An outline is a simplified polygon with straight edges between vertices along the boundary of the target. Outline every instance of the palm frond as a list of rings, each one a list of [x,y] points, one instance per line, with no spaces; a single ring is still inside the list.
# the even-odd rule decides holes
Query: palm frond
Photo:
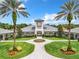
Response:
[[[63,11],[64,10],[68,11],[68,8],[64,5],[60,7]]]
[[[79,4],[75,4],[77,3],[73,0],[70,0],[68,1],[62,6],[61,5],[61,10],[62,11],[58,12],[58,16],[55,17],[56,20],[59,20],[60,18],[64,18],[68,20],[69,17],[69,20],[72,20],[72,18],[78,19],[77,18],[79,14]],[[71,19],[70,16],[67,14],[71,14],[72,15]],[[67,17],[68,17],[68,18],[67,19]]]
[[[28,17],[29,13],[25,11],[19,11],[20,14],[25,17]]]
[[[77,11],[73,12],[75,15],[79,15],[79,10],[75,10]]]
[[[65,16],[67,14],[61,13],[63,14],[58,14],[55,18],[55,20],[59,20]]]
[[[2,18],[6,17],[7,16],[11,14],[8,12],[3,14],[2,13]]]
[[[79,8],[79,4],[76,4],[73,8],[73,10],[75,10]]]
[[[70,7],[69,2],[66,2],[64,6],[69,10],[70,10]]]
[[[25,11],[27,10],[24,9],[27,9],[23,7],[19,8],[18,8],[21,4],[21,2],[17,0],[6,0],[1,3],[0,4],[0,15],[2,15],[2,17],[8,16],[9,14],[9,11],[12,11],[10,13],[12,13],[14,11],[16,13],[19,18],[21,16],[18,14],[20,14],[25,17],[28,17],[29,13]]]
[[[63,10],[59,12],[56,14],[61,14],[66,12]]]
[[[16,4],[16,8],[18,8],[22,3],[23,2],[18,2],[17,0]]]
[[[17,9],[20,11],[23,11],[27,9],[23,7],[21,7]]]

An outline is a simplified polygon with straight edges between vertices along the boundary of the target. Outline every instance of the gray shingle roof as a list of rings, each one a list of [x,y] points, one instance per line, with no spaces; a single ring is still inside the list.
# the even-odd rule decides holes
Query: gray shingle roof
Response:
[[[31,26],[28,26],[24,28],[22,28],[22,31],[25,32],[34,32],[35,30],[34,26],[33,25],[29,25]]]
[[[44,31],[50,31],[55,32],[59,30],[55,27],[48,25],[44,25]]]
[[[13,31],[5,29],[1,29],[0,27],[0,34],[4,34],[13,33]]]
[[[79,27],[77,28],[75,28],[71,29],[71,33],[79,33]],[[68,30],[64,30],[64,32],[70,32]]]
[[[79,27],[77,28],[71,29],[71,32],[74,33],[79,33]]]
[[[28,27],[22,28],[23,33],[24,32],[34,32],[35,30],[35,26],[33,25],[29,26],[26,26]],[[53,27],[49,25],[44,25],[44,31],[52,31],[53,32],[54,31],[55,32],[59,30],[55,27]]]

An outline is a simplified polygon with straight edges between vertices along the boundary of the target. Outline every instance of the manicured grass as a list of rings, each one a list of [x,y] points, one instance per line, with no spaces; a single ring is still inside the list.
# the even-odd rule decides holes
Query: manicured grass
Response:
[[[44,37],[45,39],[54,40],[68,40],[66,38],[62,38],[56,37]]]
[[[16,44],[17,46],[21,46],[22,47],[22,51],[17,53],[17,54],[13,56],[9,56],[8,54],[8,50],[11,46],[12,48],[13,43],[9,42],[0,42],[0,59],[18,59],[22,57],[26,56],[31,53],[32,53],[34,49],[34,45],[24,42],[17,42]]]
[[[73,44],[71,44],[74,49],[76,50],[76,54],[72,55],[67,55],[63,54],[60,50],[62,47],[66,47],[67,46],[67,42],[53,42],[45,45],[45,48],[48,53],[56,57],[58,57],[66,59],[79,59],[79,42],[75,41],[73,42],[71,43]]]

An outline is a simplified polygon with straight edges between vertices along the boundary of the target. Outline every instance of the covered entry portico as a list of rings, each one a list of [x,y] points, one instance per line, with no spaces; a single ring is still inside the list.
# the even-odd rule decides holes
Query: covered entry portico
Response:
[[[6,39],[6,35],[11,34],[14,32],[6,29],[1,29],[0,27],[0,40],[5,40]]]

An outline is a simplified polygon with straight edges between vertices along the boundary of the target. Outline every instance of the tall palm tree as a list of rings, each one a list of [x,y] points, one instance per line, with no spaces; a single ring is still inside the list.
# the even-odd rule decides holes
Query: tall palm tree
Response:
[[[61,10],[55,18],[57,20],[62,19],[66,19],[68,22],[69,29],[67,30],[69,30],[68,35],[68,41],[69,39],[68,44],[67,51],[68,51],[72,50],[71,46],[70,37],[71,32],[70,34],[71,28],[71,22],[73,19],[77,19],[79,16],[79,4],[76,3],[76,1],[70,0],[66,2],[65,2],[63,6],[61,6]]]
[[[24,6],[23,8],[21,5],[22,3],[18,0],[6,0],[1,3],[0,4],[0,14],[3,18],[9,15],[11,15],[13,22],[14,33],[13,34],[14,42],[13,47],[15,50],[16,47],[16,43],[15,45],[16,41],[16,25],[17,17],[21,17],[19,16],[21,15],[25,17],[28,17],[29,13],[28,15],[28,11],[27,13]]]

